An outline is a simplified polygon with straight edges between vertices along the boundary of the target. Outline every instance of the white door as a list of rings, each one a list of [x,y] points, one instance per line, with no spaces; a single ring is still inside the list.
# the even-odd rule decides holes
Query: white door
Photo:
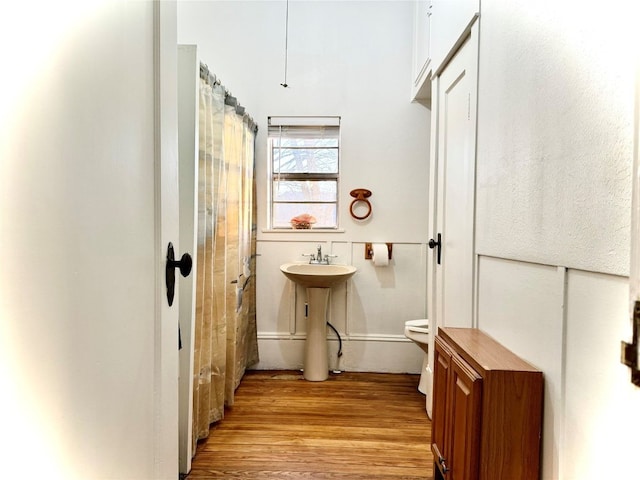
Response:
[[[474,326],[474,268],[475,157],[477,88],[478,26],[477,21],[472,27],[469,36],[442,72],[435,80],[432,96],[435,100],[433,110],[436,121],[432,123],[432,144],[431,186],[430,224],[433,232],[430,244],[433,248],[432,260],[429,264],[428,276],[431,280],[431,288],[428,292],[428,310],[432,332],[436,333],[438,326],[469,327]],[[432,377],[429,369],[427,393],[427,411],[431,414],[431,393]],[[430,341],[429,356],[429,367],[433,368],[433,335]]]
[[[441,263],[435,267],[436,279],[436,321],[438,326],[471,327],[473,323],[474,245],[476,105],[477,89],[477,39],[475,29],[439,77],[438,110],[437,174],[436,237],[440,233]]]
[[[4,59],[0,93],[0,322],[0,458],[6,478],[91,479],[98,478],[177,479],[177,308],[166,306],[164,275],[167,242],[177,240],[177,188],[175,87],[176,14],[173,2],[108,1],[100,2],[41,2],[35,10],[31,2],[12,2],[0,20],[0,58]]]

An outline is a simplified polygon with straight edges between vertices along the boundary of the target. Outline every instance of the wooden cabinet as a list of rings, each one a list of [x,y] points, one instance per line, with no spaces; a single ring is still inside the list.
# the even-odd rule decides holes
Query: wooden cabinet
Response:
[[[432,450],[434,457],[434,479],[439,480],[538,480],[539,474],[542,418],[543,374],[478,329],[462,328],[439,328],[435,341],[432,429]]]

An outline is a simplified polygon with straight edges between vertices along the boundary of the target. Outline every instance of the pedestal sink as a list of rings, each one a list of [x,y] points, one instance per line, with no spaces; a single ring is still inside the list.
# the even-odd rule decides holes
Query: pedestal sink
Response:
[[[356,267],[345,265],[303,264],[290,263],[281,265],[280,269],[285,276],[296,283],[306,288],[308,309],[307,336],[305,343],[305,351],[303,376],[307,381],[325,381],[328,377],[328,348],[326,332],[326,317],[329,295],[332,287],[347,281],[356,271]]]

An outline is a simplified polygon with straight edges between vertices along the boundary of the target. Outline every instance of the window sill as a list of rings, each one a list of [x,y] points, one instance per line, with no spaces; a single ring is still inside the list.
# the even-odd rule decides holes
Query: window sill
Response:
[[[264,233],[278,233],[280,234],[285,233],[306,234],[313,233],[318,234],[322,234],[329,233],[327,234],[338,233],[345,233],[345,230],[340,228],[334,229],[296,229],[290,228],[292,229],[281,228],[283,229],[262,229],[261,232]]]

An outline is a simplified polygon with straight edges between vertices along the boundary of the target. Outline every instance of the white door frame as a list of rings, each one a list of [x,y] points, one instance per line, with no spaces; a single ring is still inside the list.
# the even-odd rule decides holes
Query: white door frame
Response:
[[[154,396],[154,458],[155,478],[167,478],[174,479],[178,477],[178,325],[179,297],[170,308],[167,301],[165,273],[168,242],[173,242],[178,258],[182,253],[179,243],[178,179],[177,102],[177,6],[175,1],[154,2],[154,79],[155,126],[156,244],[156,300],[157,316],[155,345],[154,378],[155,387]],[[176,290],[179,291],[180,275],[176,275]]]
[[[197,267],[197,225],[198,169],[200,61],[198,57],[196,45],[178,45],[178,54],[179,176],[180,216],[180,241],[182,250],[190,253],[193,259],[193,269],[190,277],[182,281],[180,291],[180,328],[182,343],[180,354],[179,397],[179,473],[188,473],[191,468],[193,452],[192,438],[193,424],[193,380],[195,336],[195,315]]]
[[[636,302],[640,301],[640,181],[638,176],[640,172],[640,59],[636,57],[636,69],[635,102],[633,138],[634,149],[633,153],[632,186],[631,241],[629,291],[629,309],[630,327],[628,335],[623,341],[628,346],[623,345],[623,362],[627,363],[636,378],[640,372],[640,341],[637,341],[640,334],[638,327],[634,326],[634,307]],[[625,348],[635,350],[635,365],[633,365],[633,355]],[[634,336],[636,341],[633,345]]]

